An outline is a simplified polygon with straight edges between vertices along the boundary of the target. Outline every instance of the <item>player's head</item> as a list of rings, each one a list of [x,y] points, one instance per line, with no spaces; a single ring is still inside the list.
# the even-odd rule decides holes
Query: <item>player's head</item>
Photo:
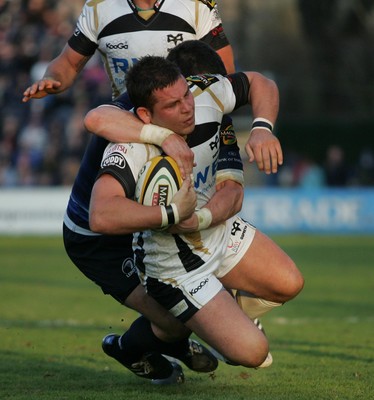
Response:
[[[197,40],[189,40],[181,43],[170,51],[167,57],[167,59],[176,63],[185,77],[193,75],[203,74],[205,73],[226,75],[226,70],[223,61],[213,48],[201,41]]]
[[[144,56],[128,71],[126,78],[126,84],[129,96],[140,119],[145,123],[152,123],[169,129],[181,135],[185,135],[190,134],[193,130],[195,125],[194,112],[194,100],[186,80],[182,75],[177,65],[163,57],[151,56]]]
[[[136,110],[139,107],[146,107],[151,110],[152,110],[155,100],[154,92],[157,90],[163,89],[175,83],[181,76],[181,71],[175,64],[163,57],[153,56],[144,56],[128,70],[126,77],[126,85],[129,97]]]

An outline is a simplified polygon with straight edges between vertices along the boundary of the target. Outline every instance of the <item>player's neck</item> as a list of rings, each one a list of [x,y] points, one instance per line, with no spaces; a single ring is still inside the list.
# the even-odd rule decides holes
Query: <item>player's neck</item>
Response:
[[[154,3],[155,5],[155,0],[133,0],[136,7],[138,11],[143,11],[153,9]]]

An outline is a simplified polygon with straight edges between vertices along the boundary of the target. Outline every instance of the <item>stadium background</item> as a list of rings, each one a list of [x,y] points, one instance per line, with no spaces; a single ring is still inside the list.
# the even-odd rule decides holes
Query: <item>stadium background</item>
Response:
[[[372,41],[374,32],[374,0],[265,0],[218,1],[227,34],[234,49],[237,69],[259,71],[273,78],[279,86],[281,95],[281,110],[276,129],[285,153],[285,164],[277,175],[268,177],[246,162],[246,202],[243,208],[246,215],[264,230],[281,232],[298,231],[373,233],[374,227],[373,195],[374,175],[374,141],[372,137],[374,126],[374,62]],[[91,108],[110,98],[110,86],[97,56],[92,59],[71,90],[58,96],[21,103],[22,91],[32,82],[41,77],[48,62],[58,54],[72,33],[83,0],[0,0],[0,233],[49,233],[59,231],[62,212],[89,136],[83,127],[82,116]],[[240,144],[245,142],[250,122],[243,111],[234,114]]]

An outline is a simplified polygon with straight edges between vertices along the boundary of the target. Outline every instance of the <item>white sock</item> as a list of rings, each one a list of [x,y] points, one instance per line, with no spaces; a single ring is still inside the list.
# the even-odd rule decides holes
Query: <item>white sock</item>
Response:
[[[235,296],[237,302],[246,315],[252,320],[260,317],[270,311],[274,308],[282,305],[282,303],[278,303],[266,300],[256,297],[252,294],[241,290],[237,290]]]

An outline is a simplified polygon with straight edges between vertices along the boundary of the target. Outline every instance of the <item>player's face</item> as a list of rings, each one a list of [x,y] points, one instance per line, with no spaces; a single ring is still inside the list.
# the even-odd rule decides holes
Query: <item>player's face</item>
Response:
[[[181,76],[179,80],[174,84],[163,89],[157,90],[154,93],[156,100],[153,108],[151,120],[152,123],[169,129],[178,134],[183,135],[188,135],[194,130],[195,124],[194,98],[190,91],[185,78]]]

